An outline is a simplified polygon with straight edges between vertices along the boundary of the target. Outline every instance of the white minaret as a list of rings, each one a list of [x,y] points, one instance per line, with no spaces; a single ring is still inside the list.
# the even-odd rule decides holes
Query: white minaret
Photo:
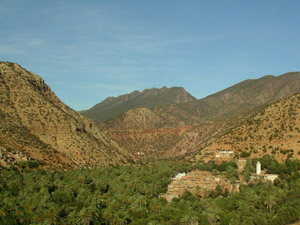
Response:
[[[258,161],[256,165],[256,174],[259,175],[261,174],[261,163]]]

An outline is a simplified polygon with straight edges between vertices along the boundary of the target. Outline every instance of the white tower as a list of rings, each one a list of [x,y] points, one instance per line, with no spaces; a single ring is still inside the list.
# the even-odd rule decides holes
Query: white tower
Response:
[[[259,175],[261,174],[261,163],[258,161],[256,165],[256,174]]]

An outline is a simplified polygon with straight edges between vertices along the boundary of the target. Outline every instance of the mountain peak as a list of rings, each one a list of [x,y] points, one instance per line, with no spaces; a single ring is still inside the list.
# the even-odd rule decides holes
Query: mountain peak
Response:
[[[258,79],[247,80],[214,94],[198,100],[178,104],[174,104],[162,107],[158,107],[147,112],[134,110],[122,114],[108,121],[101,123],[101,128],[107,132],[117,143],[133,152],[144,152],[148,157],[167,156],[173,156],[184,157],[191,156],[196,152],[205,147],[208,142],[212,141],[220,135],[228,131],[274,101],[287,97],[300,92],[300,73],[288,73],[281,76],[264,76]],[[268,118],[277,117],[273,122],[280,118],[288,117],[293,114],[285,108],[285,114],[275,115],[278,112],[274,109]],[[264,136],[265,129],[257,128],[261,129],[260,138],[258,136],[258,144],[265,138],[267,143],[269,136]],[[240,137],[238,133],[232,136],[232,143],[235,144]],[[250,129],[245,129],[244,135],[246,136]],[[297,135],[298,130],[294,127],[294,134]],[[266,127],[272,129],[272,124],[268,124]],[[233,149],[227,148],[224,141],[223,149]],[[212,152],[213,149],[207,152],[209,157]],[[294,106],[298,105],[299,101],[295,101]],[[287,123],[286,127],[292,126],[292,124]],[[254,136],[255,132],[254,127],[252,129]],[[260,120],[268,122],[265,118]],[[297,143],[299,139],[294,137]],[[300,124],[298,121],[293,124]]]
[[[122,95],[117,97],[110,97],[106,99],[100,103],[94,106],[90,109],[83,112],[83,114],[93,119],[98,123],[107,120],[128,110],[131,109],[142,107],[150,109],[157,107],[168,105],[175,103],[182,103],[192,101],[197,99],[195,98],[184,90],[184,88],[179,87],[175,87],[167,88],[165,85],[161,88],[156,88],[146,89],[142,91],[134,91],[129,94]]]

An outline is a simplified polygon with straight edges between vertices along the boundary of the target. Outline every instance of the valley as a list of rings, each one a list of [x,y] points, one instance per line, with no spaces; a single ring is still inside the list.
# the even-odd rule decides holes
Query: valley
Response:
[[[0,225],[300,225],[300,15],[300,1],[174,1],[170,0],[134,1],[55,1],[1,0],[0,12]]]
[[[104,117],[88,118],[84,116],[88,111],[76,112],[59,100],[42,78],[14,63],[0,62],[0,112],[1,116],[0,143],[0,224],[120,224],[205,225],[257,224],[261,225],[278,224],[292,224],[299,220],[300,141],[300,73],[288,73],[277,77],[267,76],[254,80],[247,80],[203,99],[196,99],[182,88],[154,88],[117,97],[111,97],[95,106],[91,112],[98,114],[97,109],[102,108]],[[262,170],[257,172],[258,160]]]
[[[1,153],[8,156],[8,149],[14,149],[13,153],[20,152],[30,158],[41,161],[46,165],[63,168],[90,167],[112,164],[119,164],[154,158],[171,158],[175,160],[215,160],[215,156],[219,150],[229,150],[234,151],[233,157],[239,158],[241,154],[248,154],[250,158],[261,157],[265,154],[271,154],[278,160],[282,162],[287,158],[299,159],[299,109],[300,73],[287,73],[277,77],[273,76],[264,76],[255,80],[247,80],[214,94],[201,99],[196,99],[182,88],[155,88],[107,99],[93,107],[91,111],[97,114],[97,109],[102,107],[112,118],[98,124],[74,111],[59,100],[41,78],[14,63],[1,63],[2,96],[1,101]],[[10,156],[11,160],[15,162],[15,157]]]

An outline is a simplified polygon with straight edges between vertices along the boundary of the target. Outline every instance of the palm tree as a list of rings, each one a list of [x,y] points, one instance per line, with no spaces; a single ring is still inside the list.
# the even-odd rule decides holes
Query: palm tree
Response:
[[[219,217],[216,211],[211,211],[206,214],[209,222],[210,222],[211,225],[216,225],[218,220],[219,220]]]
[[[99,218],[99,214],[96,207],[92,206],[88,206],[90,207],[83,207],[80,211],[78,215],[80,219],[80,222],[85,225],[88,225],[93,221]]]
[[[78,224],[80,222],[78,218],[78,211],[74,210],[72,211],[68,214],[67,219],[68,223],[66,224]]]
[[[85,225],[89,225],[93,218],[93,217],[92,213],[88,210],[89,209],[85,207],[81,209],[78,215],[80,218],[80,222]]]
[[[222,210],[216,205],[212,202],[211,203],[209,206],[208,204],[204,212],[204,213],[207,217],[210,224],[212,225],[216,225],[218,220],[219,220],[220,216],[219,216],[222,212]],[[206,202],[206,204],[208,203],[210,202]]]
[[[257,207],[259,202],[260,202],[260,196],[255,193],[257,192],[253,191],[255,190],[249,189],[245,194],[244,200],[245,199],[250,202],[251,202],[254,207]]]
[[[270,214],[272,211],[273,206],[277,205],[276,204],[276,197],[272,195],[268,195],[264,203],[269,210]]]
[[[58,207],[53,205],[51,205],[48,209],[44,209],[43,212],[43,214],[42,219],[44,224],[48,224],[50,225],[54,224],[53,225],[57,223],[58,215],[59,215],[59,211],[60,211]]]
[[[151,200],[149,207],[152,213],[159,213],[161,210],[161,208],[159,204],[159,200],[156,198],[155,198]]]
[[[126,225],[127,223],[126,219],[124,218],[122,218],[117,215],[114,215],[116,216],[112,219],[111,224],[114,225]]]
[[[114,213],[112,208],[106,208],[103,214],[103,217],[105,221],[105,224],[109,224],[113,217],[114,217]]]
[[[142,207],[147,205],[147,200],[145,196],[144,195],[140,195],[137,200],[136,200],[138,205],[140,206],[138,207]]]
[[[184,215],[180,220],[181,224],[186,225],[188,225],[190,221],[190,216],[188,215]]]

